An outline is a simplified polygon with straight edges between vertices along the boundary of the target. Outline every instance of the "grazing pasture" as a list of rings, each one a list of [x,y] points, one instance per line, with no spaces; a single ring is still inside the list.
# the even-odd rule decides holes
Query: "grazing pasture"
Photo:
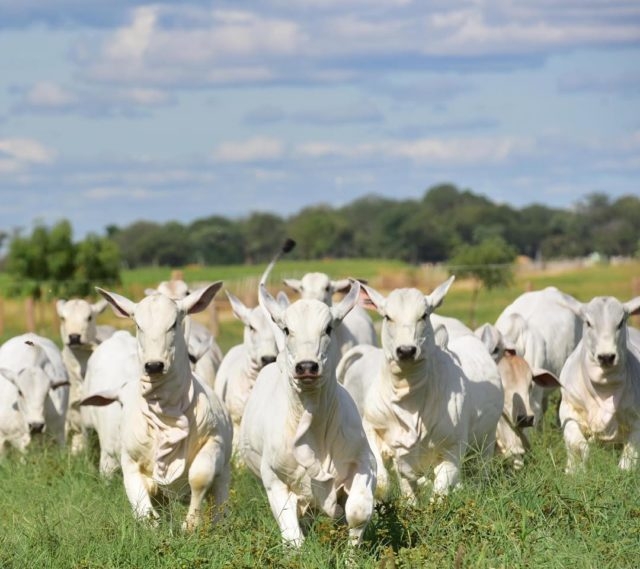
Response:
[[[233,467],[228,517],[214,527],[206,523],[192,534],[183,533],[180,527],[188,507],[170,499],[162,512],[158,528],[133,520],[119,473],[109,482],[99,477],[97,448],[86,455],[76,456],[45,441],[35,441],[24,460],[12,451],[0,465],[0,568],[27,567],[92,569],[130,567],[146,568],[263,567],[319,569],[350,566],[374,569],[449,567],[551,567],[620,568],[637,566],[640,549],[640,471],[627,472],[617,469],[618,453],[607,447],[593,447],[586,470],[567,477],[564,473],[566,454],[560,430],[555,425],[556,399],[544,417],[543,431],[532,433],[532,451],[517,474],[497,459],[482,467],[472,458],[466,465],[465,485],[440,503],[431,504],[428,495],[419,495],[415,505],[404,502],[395,488],[390,501],[377,505],[360,549],[349,555],[347,527],[336,526],[325,515],[309,520],[309,534],[300,551],[285,550],[261,483],[245,469]],[[584,302],[596,295],[612,295],[624,301],[640,294],[634,287],[640,274],[640,263],[555,273],[518,273],[513,288],[480,292],[477,314],[478,323],[494,320],[503,308],[525,290],[554,285]],[[269,283],[275,291],[282,276],[297,276],[316,269],[336,277],[351,276],[366,278],[379,290],[412,285],[427,292],[446,277],[444,272],[406,267],[400,263],[376,266],[373,262],[301,263],[282,261]],[[218,268],[183,270],[186,282],[223,280],[230,290],[252,304],[258,300],[242,290],[246,279],[259,278],[262,267]],[[220,346],[225,351],[241,341],[242,324],[232,317],[224,296],[220,294],[217,310]],[[472,288],[456,281],[439,312],[467,322]],[[145,288],[167,278],[167,270],[126,273],[122,292],[140,300]],[[24,300],[3,299],[3,340],[24,330]],[[58,341],[59,334],[51,306],[36,307],[37,332]],[[103,313],[98,322],[122,326],[127,324]]]

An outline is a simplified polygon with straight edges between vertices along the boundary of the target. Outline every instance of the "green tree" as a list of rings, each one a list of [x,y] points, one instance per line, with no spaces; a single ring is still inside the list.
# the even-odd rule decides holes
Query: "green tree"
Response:
[[[241,222],[240,227],[242,233],[244,246],[244,262],[251,264],[267,262],[270,260],[274,253],[280,246],[286,237],[286,228],[285,221],[280,217],[274,214],[255,212]]]
[[[7,260],[7,271],[14,279],[15,286],[10,292],[17,294],[28,294],[37,299],[44,293],[63,296],[88,294],[93,284],[98,284],[106,279],[113,281],[119,279],[119,253],[116,245],[112,242],[91,235],[78,244],[74,244],[71,225],[67,220],[61,220],[50,229],[39,223],[28,238],[18,234],[11,240]]]
[[[478,297],[480,289],[484,287],[489,290],[498,287],[508,286],[513,281],[513,263],[517,254],[516,250],[507,243],[502,237],[494,235],[486,238],[477,245],[464,244],[459,247],[449,263],[449,272],[461,278],[472,278],[473,284],[470,317],[471,326],[475,328],[475,321]]]

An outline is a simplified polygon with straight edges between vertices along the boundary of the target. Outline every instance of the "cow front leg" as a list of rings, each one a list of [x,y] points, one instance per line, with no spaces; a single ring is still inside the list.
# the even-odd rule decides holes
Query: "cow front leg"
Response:
[[[358,545],[362,540],[362,536],[369,522],[373,512],[374,504],[374,492],[376,484],[376,478],[375,473],[370,466],[362,465],[353,477],[345,505],[345,515],[349,530],[349,540],[352,545]]]
[[[633,427],[625,444],[624,444],[620,460],[618,465],[621,470],[629,470],[635,468],[638,464],[640,460],[640,424],[638,424],[633,426]]]
[[[302,545],[304,538],[299,524],[297,508],[298,502],[297,496],[292,492],[284,482],[280,480],[274,472],[268,467],[263,467],[261,470],[261,478],[266,491],[271,510],[279,526],[282,538],[284,544],[293,547],[298,548]]]
[[[123,481],[126,494],[133,510],[134,517],[139,520],[150,519],[155,526],[158,515],[152,506],[150,494],[144,477],[140,471],[139,466],[133,459],[123,452],[121,458],[121,466],[123,477]]]
[[[570,474],[576,473],[579,469],[583,468],[588,458],[589,450],[589,445],[580,428],[576,420],[569,419],[564,422],[563,433],[567,455],[567,460],[565,469],[565,473]]]
[[[434,468],[434,479],[432,500],[436,500],[440,499],[448,494],[450,489],[460,485],[460,472],[461,448],[457,448],[452,451],[445,453],[441,462]]]

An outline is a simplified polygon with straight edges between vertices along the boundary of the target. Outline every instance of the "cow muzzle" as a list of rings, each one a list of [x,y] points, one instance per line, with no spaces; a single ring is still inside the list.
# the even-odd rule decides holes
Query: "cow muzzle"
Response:
[[[294,376],[296,380],[304,385],[314,385],[320,376],[320,367],[318,362],[307,360],[296,363],[294,370]]]
[[[396,357],[398,361],[407,361],[414,360],[416,356],[417,352],[417,347],[413,345],[401,345],[396,348]]]
[[[165,368],[164,362],[155,360],[157,361],[149,361],[144,364],[144,370],[149,376],[158,375],[162,374],[164,372]]]
[[[29,424],[29,428],[30,434],[39,434],[43,432],[45,427],[45,423],[41,422],[32,422],[30,423]]]
[[[68,337],[68,345],[71,346],[77,346],[81,345],[81,335],[79,334],[73,333],[75,334],[69,334]]]
[[[616,362],[616,353],[598,353],[597,358],[599,365],[605,368],[614,366]]]
[[[264,367],[267,365],[276,361],[276,356],[271,355],[269,356],[262,356],[260,359],[261,366]]]

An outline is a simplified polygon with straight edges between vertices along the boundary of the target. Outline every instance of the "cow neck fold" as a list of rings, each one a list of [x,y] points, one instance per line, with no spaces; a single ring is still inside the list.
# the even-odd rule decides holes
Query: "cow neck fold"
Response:
[[[586,350],[581,353],[580,362],[583,385],[587,392],[597,404],[598,408],[597,413],[589,412],[590,405],[586,408],[590,431],[598,434],[598,438],[605,441],[614,439],[618,435],[619,425],[616,415],[618,409],[626,391],[626,383],[625,378],[628,373],[626,362],[623,358],[616,367],[608,372],[589,360]],[[594,375],[594,371],[598,371],[598,377],[595,382],[591,379]],[[601,382],[603,378],[613,381],[608,385]]]
[[[335,477],[332,473],[333,467],[331,456],[323,443],[334,439],[327,432],[338,425],[335,419],[337,382],[334,375],[326,379],[325,384],[319,389],[297,391],[292,388],[289,389],[290,411],[295,429],[293,445],[293,454],[299,464],[304,467],[312,480],[319,482],[329,482]]]
[[[159,483],[165,485],[171,484],[184,473],[187,457],[187,440],[189,432],[189,420],[187,414],[190,404],[194,396],[194,384],[190,372],[186,378],[179,377],[175,373],[170,371],[160,380],[150,381],[147,376],[143,376],[140,381],[140,393],[145,403],[142,407],[142,412],[155,433],[154,437],[156,441],[153,472],[152,477]]]
[[[381,384],[381,397],[377,399],[379,403],[387,401],[390,410],[403,431],[403,434],[395,438],[399,447],[406,449],[410,449],[421,439],[423,427],[423,414],[426,400],[430,391],[436,387],[433,383],[433,366],[430,359],[423,359],[401,368],[386,361],[382,376],[386,379]]]

